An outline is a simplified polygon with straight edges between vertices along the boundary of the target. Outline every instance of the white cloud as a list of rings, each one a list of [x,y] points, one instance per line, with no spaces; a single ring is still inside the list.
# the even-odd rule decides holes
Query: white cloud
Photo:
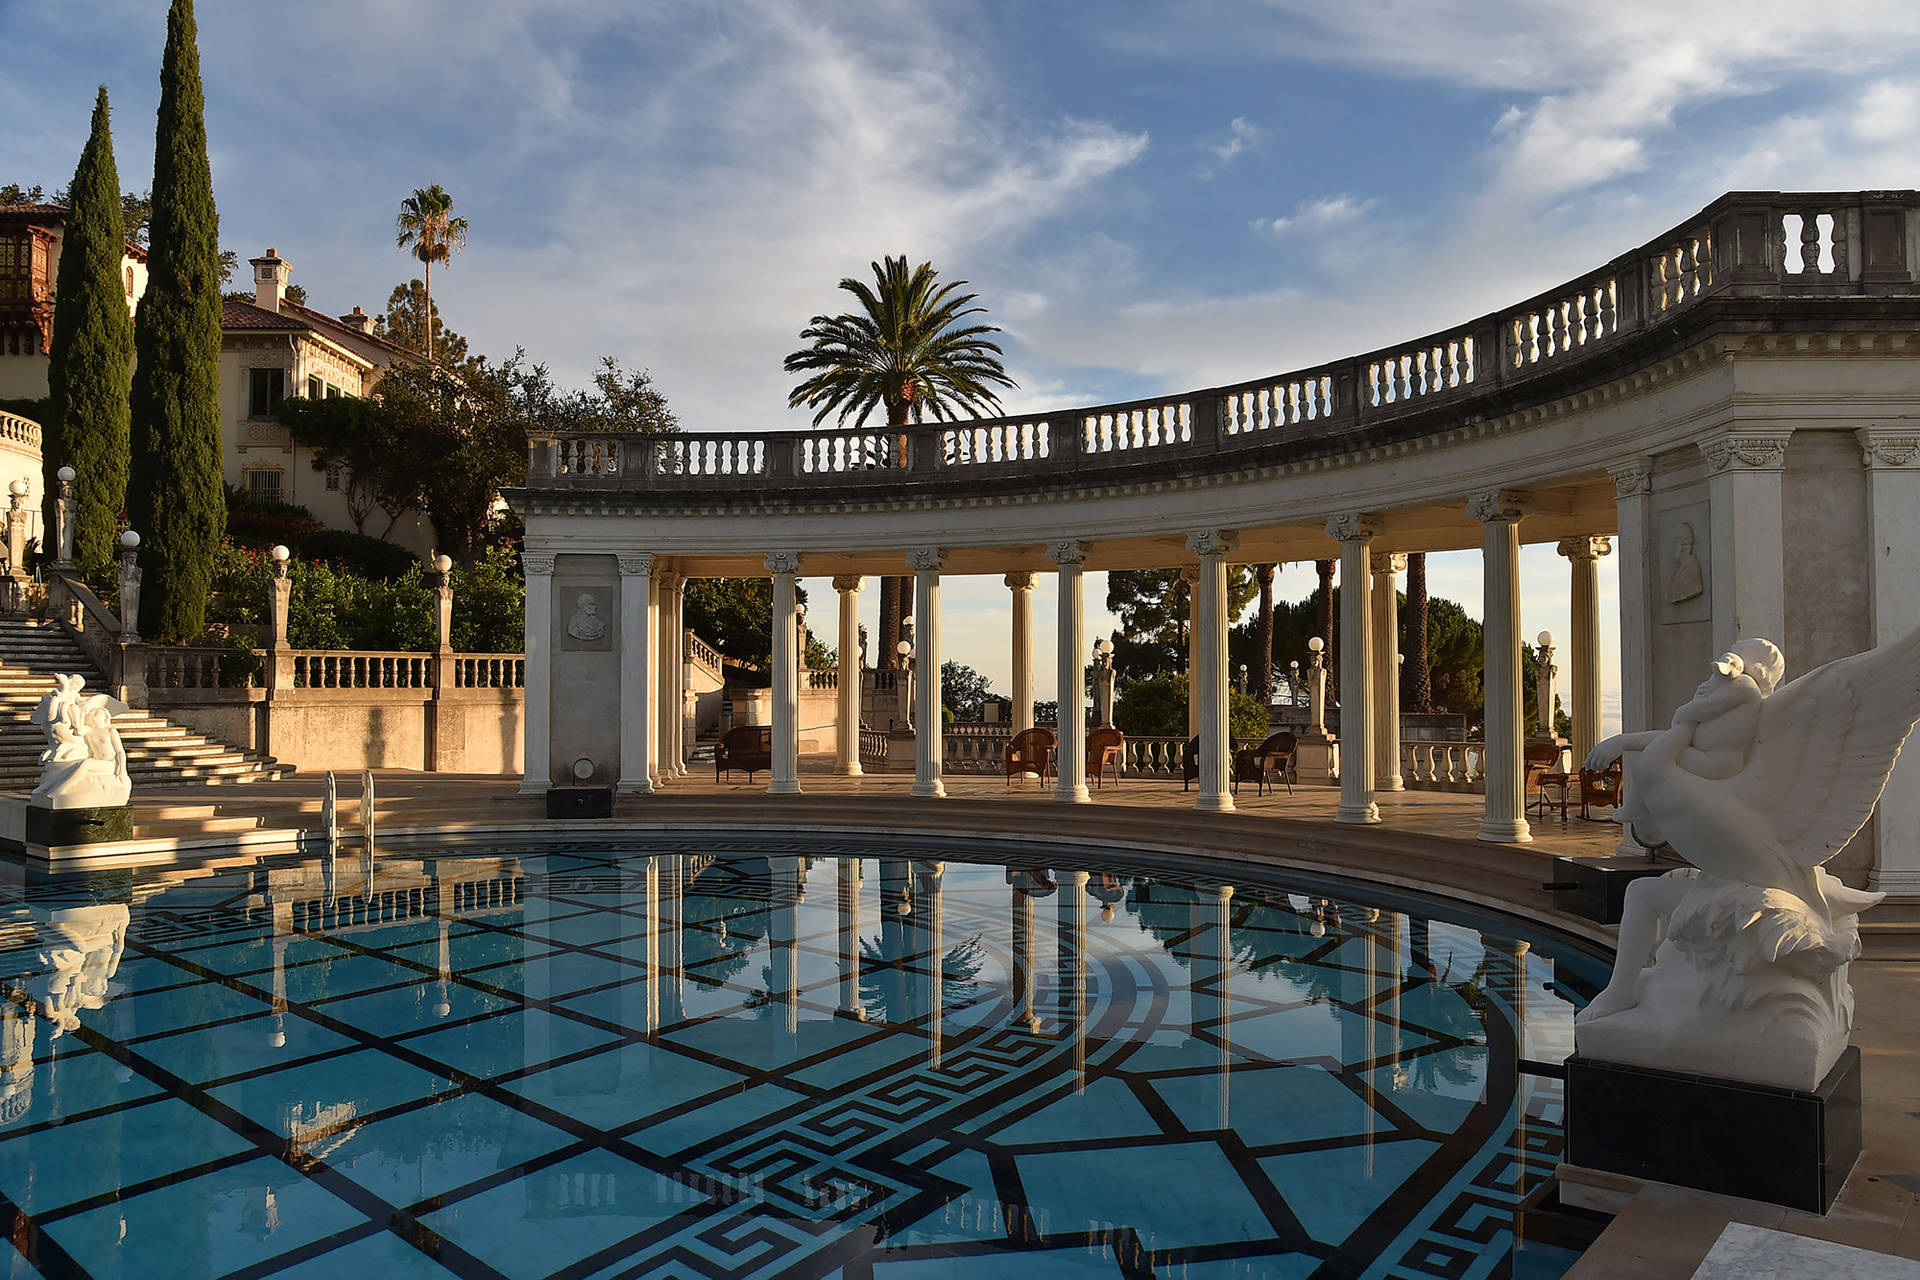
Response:
[[[1362,199],[1346,193],[1335,196],[1322,197],[1304,202],[1292,214],[1265,219],[1254,219],[1252,224],[1255,228],[1273,235],[1300,233],[1317,234],[1359,222],[1377,202],[1372,198]]]
[[[1201,142],[1199,146],[1213,157],[1213,161],[1202,166],[1199,172],[1202,178],[1209,178],[1232,163],[1241,156],[1260,147],[1266,139],[1266,131],[1251,123],[1243,116],[1237,116],[1229,123],[1227,135],[1221,142]]]

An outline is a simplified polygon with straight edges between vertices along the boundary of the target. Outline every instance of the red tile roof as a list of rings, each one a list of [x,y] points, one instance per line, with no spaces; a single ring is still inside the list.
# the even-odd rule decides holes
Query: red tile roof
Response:
[[[278,315],[250,303],[233,300],[223,300],[222,328],[226,330],[285,331],[304,331],[311,327],[301,321],[284,315]]]

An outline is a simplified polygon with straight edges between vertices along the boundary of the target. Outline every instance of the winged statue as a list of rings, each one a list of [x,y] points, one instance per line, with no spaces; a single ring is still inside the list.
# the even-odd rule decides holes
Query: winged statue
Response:
[[[125,750],[112,718],[128,710],[125,704],[105,694],[86,694],[83,676],[75,674],[55,675],[55,688],[44,697],[33,713],[30,721],[45,734],[47,745],[40,758],[43,768],[41,779],[29,798],[29,803],[55,809],[119,807],[128,803],[131,787]]]
[[[1869,819],[1920,712],[1920,630],[1906,638],[1833,662],[1785,683],[1785,655],[1767,639],[1742,640],[1721,656],[1666,730],[1613,736],[1593,748],[1586,765],[1595,769],[1638,749],[1620,814],[1642,845],[1667,845],[1691,866],[1665,876],[1637,881],[1628,890],[1613,975],[1606,989],[1576,1018],[1576,1050],[1585,1057],[1803,1090],[1814,1090],[1846,1049],[1854,1011],[1847,966],[1859,953],[1858,915],[1884,896],[1850,888],[1823,868]]]

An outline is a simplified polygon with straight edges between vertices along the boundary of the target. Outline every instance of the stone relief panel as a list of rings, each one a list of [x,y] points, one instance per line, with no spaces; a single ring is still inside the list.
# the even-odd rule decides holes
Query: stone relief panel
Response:
[[[1710,506],[1705,502],[1694,502],[1665,509],[1656,516],[1656,561],[1653,574],[1655,613],[1662,623],[1683,623],[1710,620],[1712,607],[1710,585],[1711,561],[1710,534]]]
[[[552,781],[557,785],[612,785],[619,780],[620,756],[619,648],[623,640],[618,626],[619,572],[614,555],[558,555],[553,572],[551,635],[552,672],[551,739]],[[584,760],[584,775],[574,767]]]

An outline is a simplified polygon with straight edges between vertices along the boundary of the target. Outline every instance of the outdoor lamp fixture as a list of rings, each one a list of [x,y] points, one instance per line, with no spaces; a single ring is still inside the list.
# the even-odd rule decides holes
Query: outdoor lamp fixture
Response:
[[[70,466],[62,466],[56,473],[57,479],[64,483],[70,483],[77,477],[77,472]]]
[[[132,529],[128,529],[121,534],[120,541],[122,547],[128,550],[136,549],[140,544],[140,535]]]
[[[1554,640],[1551,632],[1543,630],[1536,638],[1538,645],[1542,648],[1549,649],[1553,646]]]
[[[1097,642],[1097,649],[1104,655],[1110,655],[1114,650],[1114,644],[1111,638],[1103,638]]]
[[[1318,635],[1309,638],[1308,643],[1311,665],[1316,668],[1320,667],[1324,660],[1322,651],[1325,647],[1325,641]]]
[[[435,558],[434,565],[437,571],[443,574],[450,572],[453,562],[451,557],[445,554],[440,554]]]
[[[290,559],[290,550],[286,545],[276,544],[270,551],[271,558],[277,563],[283,564]]]
[[[9,492],[16,497],[23,497],[28,493],[29,485],[24,479],[17,479],[9,484]]]
[[[902,639],[896,646],[896,652],[904,663],[910,663],[913,650],[911,642]]]

